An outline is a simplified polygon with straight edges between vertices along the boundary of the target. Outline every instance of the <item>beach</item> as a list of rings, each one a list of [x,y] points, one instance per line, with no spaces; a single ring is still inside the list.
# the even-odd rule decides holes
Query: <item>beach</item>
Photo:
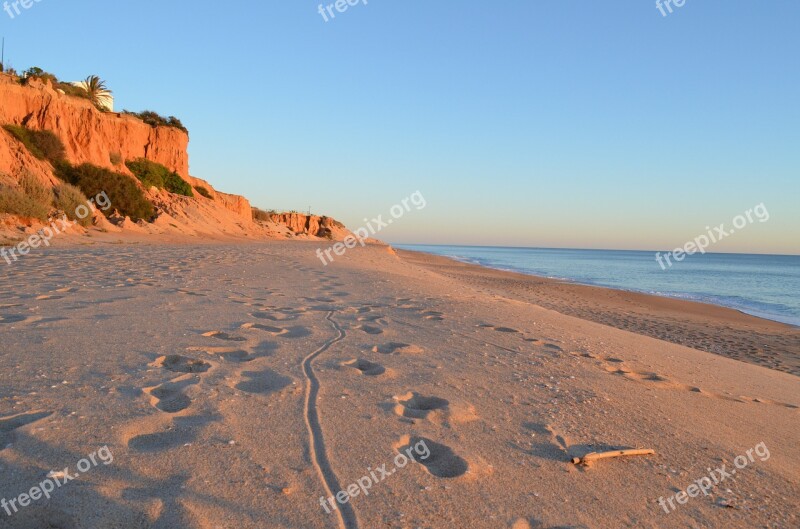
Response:
[[[401,256],[408,262],[464,282],[497,295],[524,301],[568,315],[735,359],[794,374],[800,376],[800,328],[794,326],[752,316],[733,309],[710,304],[575,283],[525,274],[495,270],[428,254],[398,250]]]
[[[1,528],[439,528],[794,527],[798,526],[800,397],[798,329],[719,307],[502,272],[378,245],[352,248],[325,267],[314,253],[323,242],[277,242],[229,244],[98,244],[39,249],[0,274],[0,359],[0,472]],[[587,466],[571,461],[591,453],[648,448],[654,454],[609,458]],[[32,489],[66,469],[75,475],[45,498],[33,499]]]

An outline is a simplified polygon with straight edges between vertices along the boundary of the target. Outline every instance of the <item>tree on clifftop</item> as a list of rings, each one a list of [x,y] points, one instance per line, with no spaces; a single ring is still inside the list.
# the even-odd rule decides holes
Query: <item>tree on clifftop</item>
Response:
[[[86,78],[86,80],[82,83],[82,87],[86,90],[88,97],[97,108],[106,109],[110,107],[109,103],[111,99],[112,91],[107,88],[105,81],[101,80],[98,76],[93,75]]]

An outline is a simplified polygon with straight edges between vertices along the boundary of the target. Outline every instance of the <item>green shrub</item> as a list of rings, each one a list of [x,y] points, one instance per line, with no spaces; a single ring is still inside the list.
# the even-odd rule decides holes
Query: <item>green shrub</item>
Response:
[[[176,128],[184,132],[188,133],[187,129],[178,118],[174,117],[175,116],[164,117],[153,111],[146,110],[138,113],[125,110],[121,113],[136,117],[152,127],[164,126]]]
[[[145,187],[155,186],[159,189],[165,189],[170,192],[190,197],[194,196],[192,191],[192,187],[176,173],[162,165],[152,161],[142,158],[136,160],[125,162],[128,169],[142,182]]]
[[[82,226],[87,227],[92,224],[92,216],[90,215],[82,219],[76,215],[77,208],[81,205],[88,207],[88,200],[79,188],[67,183],[63,183],[55,186],[55,204],[56,208],[64,212],[70,220],[73,220]]]
[[[110,153],[109,158],[112,165],[117,166],[121,165],[123,161],[122,157],[120,153],[115,151]]]
[[[46,223],[51,208],[49,204],[45,204],[38,202],[26,194],[20,189],[5,185],[0,185],[0,213],[6,213],[16,215],[23,217],[34,218]]]
[[[54,198],[52,190],[43,184],[30,173],[26,171],[15,186],[13,180],[5,175],[0,180],[0,213],[8,213],[24,217],[34,218],[46,222],[51,211]]]
[[[54,195],[51,188],[43,184],[34,176],[26,170],[21,176],[19,182],[19,186],[24,193],[38,203],[51,207],[54,201]]]
[[[202,186],[194,186],[194,189],[202,196],[209,199],[213,200],[213,197],[208,190],[208,189]]]
[[[39,79],[43,81],[49,80],[54,86],[59,82],[56,76],[52,73],[46,72],[42,69],[38,67],[32,67],[23,72],[23,76],[20,80],[20,83],[26,86],[31,79]]]
[[[19,141],[24,144],[28,151],[35,157],[41,160],[47,160],[52,162],[65,159],[65,151],[64,146],[60,139],[53,132],[46,130],[32,130],[22,126],[10,125],[4,125],[3,128],[10,133]]]
[[[94,197],[105,191],[111,203],[111,207],[104,213],[108,214],[115,209],[123,215],[128,216],[134,221],[143,220],[148,220],[154,216],[154,206],[148,201],[143,192],[129,176],[89,164],[74,166],[66,162],[59,162],[55,165],[57,176],[66,182],[75,185],[87,196]]]
[[[176,172],[170,172],[165,181],[165,189],[173,193],[190,197],[194,196],[191,185],[180,177]]]

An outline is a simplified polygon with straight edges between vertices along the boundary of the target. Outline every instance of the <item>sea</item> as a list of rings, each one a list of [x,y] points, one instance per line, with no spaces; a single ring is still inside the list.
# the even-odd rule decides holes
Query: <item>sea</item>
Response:
[[[398,248],[439,255],[487,267],[574,282],[710,303],[735,309],[748,314],[800,327],[800,256],[781,255],[708,253],[688,255],[684,260],[664,269],[658,264],[653,251],[598,250],[469,246],[420,245],[393,245]]]

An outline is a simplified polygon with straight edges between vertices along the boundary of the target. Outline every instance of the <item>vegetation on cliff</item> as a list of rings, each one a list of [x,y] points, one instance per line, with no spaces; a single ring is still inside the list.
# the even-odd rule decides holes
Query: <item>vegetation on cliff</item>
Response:
[[[53,132],[44,130],[43,131],[33,130],[21,126],[11,125],[4,125],[3,128],[10,133],[19,141],[23,144],[32,155],[38,159],[53,162],[65,159],[65,151],[63,143]]]
[[[64,181],[78,187],[86,196],[95,196],[103,192],[108,196],[112,206],[109,212],[115,209],[122,215],[130,217],[132,221],[144,220],[148,221],[156,214],[153,205],[145,196],[143,192],[129,176],[89,164],[74,166],[66,162],[56,162],[55,167],[57,176]]]
[[[194,189],[202,196],[209,199],[213,200],[213,196],[211,194],[208,190],[208,189],[202,186],[194,186]]]
[[[128,168],[142,183],[146,187],[154,186],[159,189],[165,189],[170,192],[190,197],[194,196],[192,190],[192,186],[182,178],[175,172],[160,164],[143,158],[125,162]]]
[[[55,175],[66,183],[55,188],[55,193],[29,174],[24,173],[18,185],[4,184],[0,187],[0,212],[42,220],[46,220],[54,206],[70,216],[74,211],[74,205],[87,202],[85,196],[95,196],[104,191],[117,211],[133,220],[148,220],[154,216],[154,207],[130,176],[89,164],[74,166],[66,161],[64,145],[52,131],[37,131],[14,125],[6,125],[2,127],[16,138],[36,158],[47,161],[52,165]],[[192,188],[175,173],[169,175],[170,187],[185,191],[187,186],[190,194]],[[163,166],[157,166],[169,173]]]
[[[163,126],[176,128],[188,134],[188,130],[179,119],[173,116],[165,117],[153,111],[146,110],[138,113],[125,110],[123,110],[122,114],[130,115],[138,118],[147,124],[153,127]]]
[[[22,217],[46,221],[53,205],[54,196],[51,190],[43,185],[27,171],[21,177],[16,185],[8,178],[0,174],[0,209],[0,213],[6,213]]]

